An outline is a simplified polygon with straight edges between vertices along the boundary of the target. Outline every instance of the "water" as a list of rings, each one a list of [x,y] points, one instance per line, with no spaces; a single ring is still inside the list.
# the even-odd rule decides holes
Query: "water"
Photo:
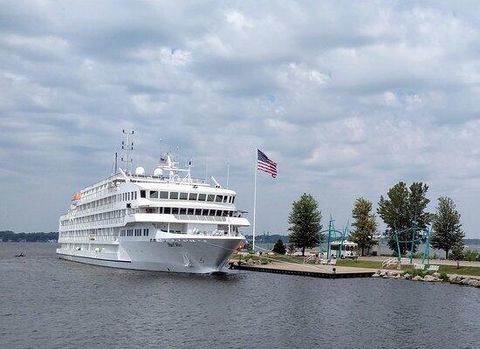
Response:
[[[0,348],[228,348],[292,348],[296,347],[345,348],[478,348],[480,340],[480,289],[446,284],[428,284],[397,280],[369,279],[344,279],[332,280],[249,272],[236,272],[221,276],[202,276],[132,271],[90,266],[57,259],[54,254],[55,244],[25,244],[5,243],[0,245]],[[14,254],[25,249],[28,255],[24,258],[13,258]]]

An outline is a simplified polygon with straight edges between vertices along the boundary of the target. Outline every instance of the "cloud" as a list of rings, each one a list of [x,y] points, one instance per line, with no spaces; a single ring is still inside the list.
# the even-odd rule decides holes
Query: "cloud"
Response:
[[[55,230],[59,214],[66,210],[71,193],[111,173],[114,152],[119,150],[122,128],[136,129],[134,161],[151,171],[162,151],[178,151],[183,162],[193,156],[196,175],[205,176],[205,168],[222,182],[226,181],[226,163],[230,163],[230,185],[239,192],[239,206],[252,212],[254,150],[258,146],[279,163],[279,177],[274,181],[259,174],[258,231],[286,232],[290,204],[303,192],[312,192],[319,201],[325,217],[332,213],[339,223],[348,219],[355,196],[363,195],[374,201],[398,180],[429,182],[432,202],[439,195],[451,195],[462,210],[467,236],[480,236],[475,210],[478,182],[480,66],[478,62],[479,30],[478,11],[467,3],[433,2],[354,3],[349,2],[277,3],[235,2],[223,6],[215,2],[187,3],[74,2],[63,4],[35,0],[28,4],[9,2],[0,3],[0,161],[0,227],[21,230]]]

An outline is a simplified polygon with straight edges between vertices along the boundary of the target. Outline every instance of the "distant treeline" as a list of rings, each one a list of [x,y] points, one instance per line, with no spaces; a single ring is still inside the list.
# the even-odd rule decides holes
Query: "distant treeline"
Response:
[[[280,239],[286,244],[288,244],[289,240],[288,235],[272,234],[264,234],[262,235],[256,235],[255,239],[257,244],[258,243],[263,243],[267,244],[270,243],[274,243],[279,239]],[[469,238],[463,240],[466,246],[474,245],[476,246],[480,245],[480,239],[467,239]],[[252,241],[253,236],[251,235],[245,235],[245,236],[248,241]]]
[[[480,245],[480,239],[464,239],[465,246],[466,245]]]
[[[289,241],[288,236],[284,235],[276,234],[264,234],[262,235],[256,235],[255,239],[256,243],[260,243],[269,244],[277,242],[278,239],[281,239],[286,245]],[[253,237],[252,235],[245,235],[245,237],[248,241],[252,241]]]
[[[58,241],[58,232],[47,232],[49,233],[41,232],[24,233],[26,232],[16,233],[12,231],[0,231],[0,241],[5,242],[24,242],[22,241],[31,242],[47,242],[51,240]]]

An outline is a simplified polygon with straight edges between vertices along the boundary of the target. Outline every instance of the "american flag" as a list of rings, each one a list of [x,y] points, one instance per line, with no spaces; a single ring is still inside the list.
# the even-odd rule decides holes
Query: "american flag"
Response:
[[[277,174],[277,164],[266,156],[263,152],[258,149],[257,150],[257,169],[268,173],[274,178],[276,178]]]

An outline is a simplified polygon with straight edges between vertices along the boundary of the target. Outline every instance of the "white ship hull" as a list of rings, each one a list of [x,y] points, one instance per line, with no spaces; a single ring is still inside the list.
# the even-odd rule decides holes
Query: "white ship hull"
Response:
[[[199,273],[211,273],[221,271],[227,262],[229,257],[244,238],[227,236],[229,237],[216,237],[172,239],[164,239],[160,241],[124,241],[116,246],[117,252],[103,252],[76,250],[61,248],[57,249],[58,256],[62,259],[83,263],[116,268],[152,271]]]

